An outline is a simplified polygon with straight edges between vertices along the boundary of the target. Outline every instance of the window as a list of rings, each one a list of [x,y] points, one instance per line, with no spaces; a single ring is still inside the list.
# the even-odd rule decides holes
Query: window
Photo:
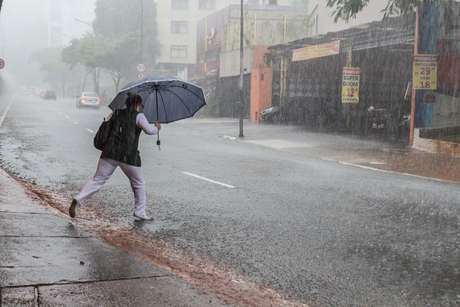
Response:
[[[188,22],[186,21],[172,21],[171,26],[171,33],[177,34],[181,34],[188,33]]]
[[[212,10],[216,8],[216,0],[199,0],[199,9],[206,10]]]
[[[171,46],[171,58],[182,59],[187,58],[188,54],[187,46],[183,45],[175,45]]]
[[[177,10],[185,10],[189,8],[189,1],[187,0],[172,0],[171,5],[172,5],[172,9]]]

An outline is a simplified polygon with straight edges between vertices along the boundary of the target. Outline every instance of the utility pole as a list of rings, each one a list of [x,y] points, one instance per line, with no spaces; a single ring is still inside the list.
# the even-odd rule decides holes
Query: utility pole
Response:
[[[239,114],[239,136],[240,138],[244,137],[243,123],[244,117],[244,61],[244,0],[241,0],[241,4],[240,27],[240,76],[239,89],[240,93]]]
[[[412,146],[414,145],[415,133],[415,112],[416,104],[417,96],[416,98],[417,92],[417,91],[414,86],[414,80],[412,80],[412,84],[411,107],[410,119],[409,134],[409,145]],[[417,7],[416,12],[416,23],[415,28],[414,57],[419,54],[420,24],[420,7]]]
[[[140,16],[141,14],[140,23],[140,63],[144,64],[144,0],[140,0]]]

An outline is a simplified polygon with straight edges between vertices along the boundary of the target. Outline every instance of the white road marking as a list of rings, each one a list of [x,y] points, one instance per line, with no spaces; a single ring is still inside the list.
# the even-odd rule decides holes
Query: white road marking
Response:
[[[92,130],[88,128],[86,128],[86,131],[92,134],[96,133]]]
[[[78,121],[74,121],[73,123],[74,125],[78,125],[80,123]]]
[[[236,137],[230,136],[225,135],[225,136],[222,137],[225,139],[226,139],[234,141],[236,140]]]
[[[235,189],[235,186],[234,186],[220,182],[204,177],[192,173],[186,172],[181,172],[185,175],[189,176],[205,181],[219,185],[225,187],[232,189]]]
[[[64,114],[64,115],[67,120],[71,120],[70,116],[66,114]]]
[[[0,127],[2,126],[5,119],[12,105],[12,102],[10,102],[8,106],[6,108],[1,118],[0,119]]]
[[[342,165],[347,166],[378,172],[383,173],[395,175],[399,175],[411,177],[419,179],[432,181],[442,183],[455,184],[459,184],[459,182],[454,181],[450,180],[446,180],[432,177],[422,176],[408,173],[381,169],[362,165],[343,161],[331,160],[322,159],[323,161],[334,162],[335,162]]]

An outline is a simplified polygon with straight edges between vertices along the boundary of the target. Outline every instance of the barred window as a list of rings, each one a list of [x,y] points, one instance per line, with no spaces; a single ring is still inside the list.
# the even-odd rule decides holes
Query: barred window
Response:
[[[183,45],[175,45],[171,46],[171,58],[173,58],[180,59],[187,58],[188,54],[188,50],[187,46]]]
[[[177,34],[181,34],[188,33],[188,22],[186,21],[172,21],[171,24],[171,33]]]

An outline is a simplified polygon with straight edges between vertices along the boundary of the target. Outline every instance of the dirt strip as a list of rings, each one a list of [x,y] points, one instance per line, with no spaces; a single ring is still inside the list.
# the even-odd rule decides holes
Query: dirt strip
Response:
[[[216,296],[227,303],[242,306],[299,306],[308,307],[308,305],[284,299],[282,295],[269,287],[258,285],[235,273],[229,268],[218,267],[209,260],[202,256],[192,256],[175,249],[165,242],[154,238],[136,229],[112,227],[110,217],[101,216],[85,208],[78,219],[72,220],[80,227],[85,230],[94,232],[106,242],[131,254],[147,261],[158,267],[168,270],[187,282],[209,294]],[[15,180],[23,186],[30,197],[39,201],[43,205],[50,208],[57,214],[71,221],[67,214],[69,200],[63,196],[28,182],[23,179],[12,176]]]

